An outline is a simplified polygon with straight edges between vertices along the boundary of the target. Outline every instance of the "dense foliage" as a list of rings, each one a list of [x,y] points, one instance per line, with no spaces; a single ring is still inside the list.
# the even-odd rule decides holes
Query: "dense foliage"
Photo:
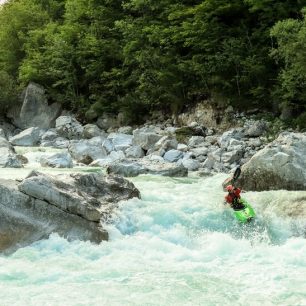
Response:
[[[9,0],[0,10],[0,105],[16,102],[16,83],[21,87],[32,81],[39,83],[46,87],[51,100],[61,102],[65,107],[86,115],[89,120],[105,112],[124,112],[130,120],[141,120],[150,110],[157,109],[177,113],[195,103],[208,98],[215,103],[237,107],[244,109],[252,107],[272,108],[278,112],[289,106],[298,111],[305,111],[306,99],[306,23],[302,11],[306,1],[246,0],[159,0]]]

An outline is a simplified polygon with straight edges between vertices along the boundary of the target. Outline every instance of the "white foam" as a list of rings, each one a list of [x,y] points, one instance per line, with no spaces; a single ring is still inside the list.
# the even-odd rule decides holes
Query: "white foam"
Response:
[[[112,224],[106,226],[110,233],[110,241],[97,245],[79,241],[69,242],[53,234],[48,240],[38,242],[29,247],[20,250],[8,257],[0,257],[0,297],[1,305],[252,305],[306,305],[305,279],[306,271],[306,239],[299,235],[302,224],[295,224],[295,220],[282,215],[282,209],[278,207],[270,208],[262,202],[275,202],[286,199],[286,192],[272,193],[249,193],[243,194],[254,206],[258,215],[258,221],[255,227],[239,225],[233,217],[230,210],[223,207],[223,192],[220,185],[225,176],[218,175],[205,179],[175,179],[159,177],[145,176],[132,179],[142,193],[142,200],[135,199],[121,203]]]

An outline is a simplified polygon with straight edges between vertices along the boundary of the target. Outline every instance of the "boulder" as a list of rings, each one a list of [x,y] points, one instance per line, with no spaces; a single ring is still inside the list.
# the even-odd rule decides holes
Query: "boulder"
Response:
[[[107,167],[107,173],[112,174],[119,175],[125,177],[133,177],[137,176],[141,174],[146,174],[148,173],[148,169],[140,163],[124,161],[122,162],[112,164]]]
[[[31,127],[47,128],[54,127],[55,120],[59,115],[61,111],[61,107],[59,103],[55,103],[48,105],[47,99],[45,93],[45,89],[41,86],[34,83],[30,83],[26,89],[23,103],[18,116],[14,116],[13,120],[14,124],[20,128],[25,129]]]
[[[47,131],[41,136],[41,141],[43,142],[52,141],[59,137],[59,136],[56,132],[56,130],[51,129]]]
[[[0,137],[7,139],[13,136],[16,129],[16,126],[8,122],[7,123],[7,118],[1,118],[0,116]]]
[[[187,152],[188,150],[188,146],[184,144],[180,143],[179,143],[177,147],[177,150],[184,152]]]
[[[262,142],[260,138],[251,138],[247,143],[247,145],[253,148],[257,148],[262,146]]]
[[[155,151],[160,151],[158,150],[162,149],[165,151],[167,151],[173,149],[177,149],[178,143],[176,139],[172,137],[168,136],[164,136],[161,138],[155,143],[154,148]]]
[[[172,163],[177,161],[183,157],[183,152],[180,152],[182,151],[172,149],[172,150],[167,151],[164,156],[163,156],[165,160]]]
[[[191,149],[191,151],[195,157],[203,156],[207,156],[207,155],[209,151],[210,150],[206,147],[197,147],[199,148],[195,148]]]
[[[227,131],[222,134],[219,138],[218,141],[219,146],[222,148],[227,148],[233,139],[241,141],[243,137],[244,136],[242,130],[243,129],[232,129],[234,130]]]
[[[125,127],[121,127],[118,129],[118,133],[126,134],[131,135],[133,134],[133,128],[130,126],[123,126]]]
[[[106,138],[106,133],[100,129],[97,125],[93,124],[86,124],[84,127],[83,131],[82,138],[89,139],[90,139],[97,136],[102,136]]]
[[[124,151],[130,147],[132,146],[133,141],[133,137],[132,135],[116,133],[111,133],[108,137],[112,142],[114,147],[116,151]]]
[[[82,137],[84,129],[82,125],[74,118],[70,116],[61,116],[56,119],[56,130],[58,134],[59,135],[65,138],[70,139],[79,139]]]
[[[136,176],[142,174],[151,174],[164,176],[177,177],[183,177],[188,175],[188,170],[181,165],[177,165],[172,163],[164,163],[149,161],[141,160],[137,162],[129,161],[124,161],[112,164],[107,168],[107,173],[121,175],[125,177],[131,177]]]
[[[7,153],[9,154],[0,154],[0,168],[22,168],[23,166],[22,160],[18,157],[18,155],[11,153]]]
[[[107,156],[107,152],[104,147],[92,144],[89,141],[85,140],[80,140],[82,141],[74,142],[70,143],[68,150],[72,157],[78,162],[86,164],[89,164],[95,160],[104,158]]]
[[[70,141],[65,138],[61,137],[59,137],[51,141],[42,141],[40,145],[40,147],[51,147],[61,149],[68,148],[70,144]]]
[[[127,158],[141,158],[145,156],[144,150],[139,146],[133,146],[129,148],[125,151],[125,153]]]
[[[245,136],[252,137],[258,137],[264,134],[264,133],[267,129],[267,125],[266,122],[262,121],[254,121],[249,127],[248,126],[244,132]]]
[[[242,168],[242,172],[237,184],[239,184],[243,189],[256,191],[285,189],[290,190],[306,190],[306,133],[296,133],[284,132],[273,142],[255,154]]]
[[[182,165],[190,171],[197,171],[200,167],[200,162],[194,159],[185,159],[182,161]]]
[[[195,147],[202,145],[204,143],[205,139],[203,136],[193,136],[189,139],[188,144],[188,146],[192,148]]]
[[[45,130],[40,129],[42,128],[35,127],[31,127],[14,136],[10,138],[10,141],[13,145],[18,146],[37,146],[39,143],[43,134],[44,134]]]
[[[4,138],[0,137],[0,168],[19,168],[23,167],[23,163],[24,161],[22,156],[21,155],[17,155],[13,146]]]
[[[237,162],[242,158],[244,153],[244,149],[241,147],[240,147],[236,149],[235,150],[223,153],[221,158],[223,163],[232,163]]]
[[[156,132],[151,132],[150,130],[142,129],[135,129],[133,133],[134,138],[133,139],[133,144],[136,145],[140,146],[143,149],[147,151],[150,149],[153,149],[155,145],[162,137],[161,135],[154,133]]]
[[[40,163],[42,167],[61,168],[72,168],[73,166],[73,162],[70,154],[65,152],[59,152],[61,153],[57,153],[47,156],[45,156],[41,157],[40,162]]]
[[[94,161],[89,165],[92,166],[96,166],[105,167],[117,161],[120,161],[125,159],[125,155],[124,152],[120,151],[112,151],[107,157],[100,159],[98,159]]]
[[[108,239],[108,233],[102,226],[103,222],[109,219],[118,202],[140,196],[139,192],[132,183],[122,178],[113,176],[105,176],[100,173],[63,175],[54,176],[33,172],[20,183],[10,180],[0,180],[0,193],[1,197],[0,210],[1,219],[0,226],[0,251],[9,249],[13,250],[48,236],[54,232],[69,239],[75,239],[88,240],[97,243]]]

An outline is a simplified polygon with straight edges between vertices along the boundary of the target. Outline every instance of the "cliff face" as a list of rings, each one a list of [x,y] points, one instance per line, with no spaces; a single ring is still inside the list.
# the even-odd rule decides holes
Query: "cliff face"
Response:
[[[101,174],[75,174],[54,176],[33,172],[21,182],[10,180],[0,180],[0,250],[9,252],[43,238],[48,237],[51,233],[55,232],[69,239],[89,240],[98,243],[104,240],[108,240],[108,233],[103,227],[103,222],[111,216],[113,209],[117,207],[117,203],[122,200],[126,200],[133,197],[140,197],[139,192],[132,183],[122,178],[113,176],[105,176]]]

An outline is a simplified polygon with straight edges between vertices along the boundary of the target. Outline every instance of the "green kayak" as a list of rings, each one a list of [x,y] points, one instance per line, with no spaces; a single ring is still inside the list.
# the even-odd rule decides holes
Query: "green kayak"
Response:
[[[246,207],[240,210],[233,210],[235,215],[236,219],[242,223],[245,223],[250,221],[255,217],[255,213],[253,209],[249,203],[246,200],[242,199],[241,200],[241,201],[244,205]]]

